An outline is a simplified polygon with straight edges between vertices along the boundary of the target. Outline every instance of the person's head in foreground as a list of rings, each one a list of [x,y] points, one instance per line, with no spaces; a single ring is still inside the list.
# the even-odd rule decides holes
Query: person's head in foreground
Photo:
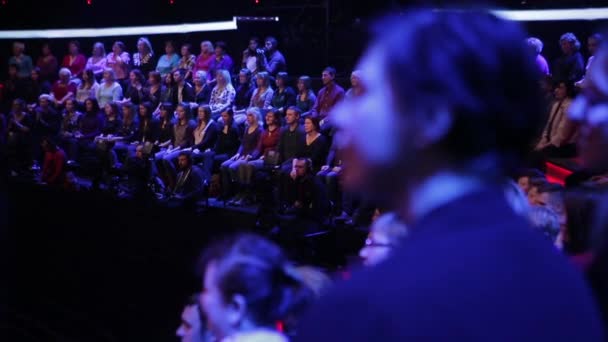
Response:
[[[310,276],[305,277],[292,265],[278,246],[262,237],[251,234],[240,234],[215,244],[208,249],[202,259],[204,270],[203,290],[200,303],[208,323],[208,327],[218,341],[239,341],[243,338],[259,337],[261,341],[282,341],[286,339],[275,328],[278,321],[292,320],[315,298],[315,289],[306,283]]]
[[[200,342],[211,341],[205,329],[200,309],[199,302],[200,293],[199,295],[198,293],[191,296],[186,303],[181,314],[181,323],[176,332],[176,336],[179,337],[182,342]]]
[[[369,266],[375,265],[388,258],[392,250],[397,247],[407,234],[407,228],[403,222],[393,213],[389,212],[381,215],[373,222],[370,228],[370,232],[359,254],[363,261],[364,265]]]
[[[369,194],[391,206],[397,204],[406,222],[418,215],[417,210],[404,210],[417,202],[414,193],[432,176],[447,174],[472,182],[485,183],[496,181],[519,162],[540,130],[542,106],[538,83],[540,78],[518,26],[485,13],[415,11],[406,15],[384,20],[377,38],[361,59],[358,69],[365,75],[369,90],[360,97],[347,100],[336,108],[332,114],[341,132],[338,136],[345,164],[357,166],[345,170],[344,181],[347,188]],[[367,134],[360,135],[360,123],[365,123]],[[483,49],[473,42],[486,42]]]

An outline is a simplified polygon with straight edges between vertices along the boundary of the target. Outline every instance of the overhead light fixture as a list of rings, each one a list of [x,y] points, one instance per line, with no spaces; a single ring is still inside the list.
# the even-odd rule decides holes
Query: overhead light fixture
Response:
[[[608,8],[583,8],[579,9],[555,9],[533,10],[493,10],[492,13],[504,19],[518,21],[564,21],[581,20],[586,21],[608,19]]]
[[[178,34],[196,32],[235,30],[237,29],[237,20],[235,16],[231,21],[226,21],[202,23],[187,23],[175,25],[141,26],[108,28],[57,29],[35,30],[10,30],[0,31],[0,39],[41,39],[64,38],[84,38],[114,36],[133,36],[144,35],[167,34]]]

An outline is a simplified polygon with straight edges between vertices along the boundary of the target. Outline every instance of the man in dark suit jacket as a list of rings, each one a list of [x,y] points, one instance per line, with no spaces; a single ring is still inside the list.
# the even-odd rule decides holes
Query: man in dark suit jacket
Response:
[[[533,58],[525,50],[523,33],[515,23],[502,21],[486,13],[416,11],[381,22],[381,33],[365,55],[359,66],[368,89],[357,101],[340,104],[332,114],[340,130],[335,138],[343,149],[345,187],[372,195],[385,206],[398,211],[410,227],[407,241],[383,264],[357,274],[328,293],[300,323],[298,341],[401,341],[413,340],[438,341],[601,341],[603,330],[593,298],[581,275],[510,207],[505,198],[503,182],[505,173],[521,160],[541,126],[542,108]],[[360,134],[362,121],[367,134]],[[476,42],[485,42],[481,50]]]
[[[195,98],[194,89],[190,83],[185,80],[185,75],[186,73],[184,69],[179,69],[174,72],[173,75],[175,83],[173,94],[172,102],[175,104],[179,104],[185,102],[187,103],[194,102]]]
[[[171,196],[175,200],[180,201],[186,204],[193,204],[196,200],[197,196],[201,195],[204,187],[204,180],[201,172],[197,167],[192,165],[192,160],[189,152],[179,152],[178,161],[179,172],[177,175],[176,181]]]

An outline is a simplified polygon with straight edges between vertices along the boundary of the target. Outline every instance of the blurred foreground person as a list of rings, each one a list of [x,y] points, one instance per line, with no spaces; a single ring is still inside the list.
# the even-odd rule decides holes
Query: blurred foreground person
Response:
[[[363,260],[364,265],[369,266],[375,265],[385,260],[394,249],[398,247],[407,234],[407,228],[394,213],[389,212],[381,215],[373,222],[368,236],[363,247],[358,254]]]
[[[280,248],[271,242],[257,235],[245,234],[232,237],[211,247],[203,257],[204,277],[200,304],[206,318],[208,327],[219,342],[248,341],[282,342],[288,339],[275,328],[278,323],[293,322],[317,295],[320,290],[319,277],[311,275],[315,271],[309,268],[297,268],[291,265]]]
[[[181,323],[176,332],[176,336],[179,337],[181,342],[209,342],[214,341],[211,335],[206,329],[204,325],[205,320],[200,309],[199,300],[200,294],[193,294],[188,300],[185,305],[181,315]]]
[[[455,11],[417,11],[381,21],[382,32],[371,45],[359,66],[369,90],[361,97],[345,101],[332,112],[345,165],[344,182],[349,191],[358,190],[385,202],[380,204],[396,211],[408,226],[408,236],[387,260],[375,267],[366,269],[326,295],[301,323],[298,339],[302,341],[394,341],[419,340],[490,341],[570,340],[601,341],[603,334],[599,313],[581,275],[539,234],[533,231],[525,217],[516,214],[504,196],[505,175],[517,167],[542,126],[542,107],[537,71],[518,24],[501,20],[487,13]],[[368,134],[360,135],[360,122],[364,122]],[[483,49],[477,48],[480,41],[486,42]]]

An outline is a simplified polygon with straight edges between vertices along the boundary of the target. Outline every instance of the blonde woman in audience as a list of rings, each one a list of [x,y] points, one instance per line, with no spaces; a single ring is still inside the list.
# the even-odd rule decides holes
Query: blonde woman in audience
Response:
[[[103,75],[103,81],[97,90],[96,97],[100,107],[103,107],[107,104],[111,102],[116,102],[120,101],[123,97],[123,91],[119,83],[115,79],[115,75],[113,69],[105,68]]]
[[[358,253],[363,260],[364,265],[369,266],[376,265],[388,258],[392,250],[398,246],[407,235],[407,227],[398,217],[395,213],[389,212],[379,216],[373,223],[370,229],[370,232],[364,246]]]
[[[209,106],[212,111],[212,118],[217,121],[221,113],[230,107],[234,101],[236,91],[232,85],[230,75],[227,70],[218,70],[216,77],[217,84],[213,89],[210,97]]]
[[[148,77],[149,72],[154,71],[156,67],[156,62],[154,58],[154,52],[151,44],[149,40],[144,37],[140,37],[137,43],[137,52],[133,54],[133,66],[141,71],[145,77]]]

